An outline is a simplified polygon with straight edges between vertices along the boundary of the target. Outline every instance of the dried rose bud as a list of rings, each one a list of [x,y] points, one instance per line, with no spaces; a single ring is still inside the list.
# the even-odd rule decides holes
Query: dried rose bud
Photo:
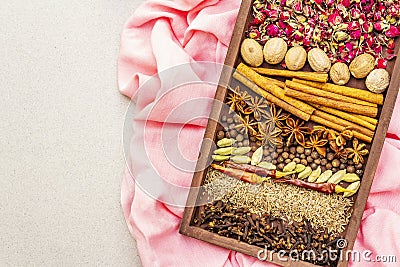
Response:
[[[382,69],[386,69],[387,67],[387,60],[383,58],[379,58],[377,62],[377,68]]]
[[[390,26],[389,30],[385,32],[385,35],[388,37],[392,38],[396,37],[400,35],[400,32],[397,27],[390,25]]]

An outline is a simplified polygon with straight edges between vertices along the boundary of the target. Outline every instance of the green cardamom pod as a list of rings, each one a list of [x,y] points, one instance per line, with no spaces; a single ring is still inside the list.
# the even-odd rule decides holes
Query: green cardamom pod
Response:
[[[261,162],[256,166],[269,170],[276,170],[276,166],[274,164],[267,162]]]
[[[360,178],[357,174],[353,173],[349,173],[345,174],[342,178],[342,181],[350,183],[352,183],[360,180]]]
[[[346,189],[354,191],[352,192],[346,192],[342,195],[345,197],[349,197],[353,195],[357,192],[360,187],[360,181],[358,181],[351,183]]]
[[[222,156],[231,155],[234,149],[233,147],[223,147],[225,148],[220,148],[214,151],[214,154],[219,155],[224,155]]]
[[[324,183],[328,181],[331,177],[333,174],[332,170],[327,170],[321,174],[316,181],[316,183]]]
[[[337,172],[327,181],[328,183],[337,184],[341,181],[343,177],[346,173],[346,170],[341,170]]]
[[[302,164],[297,164],[294,170],[295,171],[298,173],[299,173],[305,170],[306,166]]]
[[[228,156],[216,155],[212,155],[212,159],[215,161],[225,161],[229,160],[230,157]]]
[[[291,162],[289,163],[283,168],[283,172],[291,172],[295,169],[297,164],[295,162]]]
[[[312,168],[310,167],[306,167],[300,174],[299,172],[298,179],[304,179],[308,177],[312,172]]]
[[[250,162],[251,162],[251,161],[250,157],[246,156],[235,156],[230,159],[235,163],[242,164],[246,164]]]
[[[262,146],[258,148],[253,154],[251,160],[251,165],[256,165],[260,163],[262,159],[263,155],[263,148]]]
[[[308,182],[315,182],[320,176],[322,171],[319,165],[318,168],[312,172],[308,178]]]
[[[235,148],[232,153],[232,155],[242,155],[246,154],[251,151],[251,147],[238,147],[240,148]]]
[[[227,138],[224,138],[222,139],[217,142],[217,146],[220,147],[225,147],[232,146],[236,141],[235,139],[229,138],[231,139]]]

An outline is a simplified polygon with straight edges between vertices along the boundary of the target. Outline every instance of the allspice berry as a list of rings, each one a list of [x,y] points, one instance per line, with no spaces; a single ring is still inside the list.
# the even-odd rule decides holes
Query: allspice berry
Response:
[[[225,133],[222,131],[218,131],[217,135],[217,139],[220,140],[224,138],[225,137]]]
[[[332,162],[332,166],[335,168],[339,167],[340,165],[340,161],[338,159],[334,159]]]

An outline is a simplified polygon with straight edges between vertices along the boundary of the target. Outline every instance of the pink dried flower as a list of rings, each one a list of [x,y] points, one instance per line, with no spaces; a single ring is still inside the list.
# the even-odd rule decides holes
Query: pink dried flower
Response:
[[[387,67],[387,62],[388,62],[387,60],[383,58],[379,58],[377,62],[377,68],[380,69],[386,69]]]
[[[338,25],[339,24],[343,22],[343,18],[342,18],[337,10],[335,10],[335,12],[333,14],[329,15],[328,20],[329,24],[332,26]]]
[[[341,4],[346,8],[349,8],[351,4],[351,1],[349,0],[342,0]]]
[[[280,19],[284,21],[286,21],[290,19],[290,17],[291,17],[289,12],[287,11],[285,11],[280,14]]]
[[[267,26],[266,31],[268,35],[272,37],[276,37],[277,36],[279,32],[279,28],[275,25],[273,24],[271,24]]]
[[[254,29],[249,33],[249,38],[256,39],[260,38],[260,34],[261,35],[259,31],[260,30]]]
[[[359,39],[361,36],[362,35],[360,30],[355,30],[357,31],[354,31],[350,33],[350,37],[353,39]]]
[[[348,28],[346,28],[350,31],[352,31],[360,29],[360,23],[357,21],[353,21],[348,24]]]
[[[385,24],[381,21],[378,21],[380,22],[376,22],[374,25],[374,28],[375,30],[381,32],[379,31],[383,31],[384,25]]]
[[[389,39],[387,44],[387,48],[393,50],[394,50],[395,46],[395,42],[394,39]]]
[[[352,8],[350,12],[352,19],[356,19],[360,18],[361,13],[362,12],[357,9]]]
[[[385,35],[388,37],[392,38],[396,37],[400,35],[400,32],[397,27],[390,25],[389,31],[388,29],[385,33]]]
[[[315,3],[319,5],[321,5],[323,1],[324,0],[314,0]]]

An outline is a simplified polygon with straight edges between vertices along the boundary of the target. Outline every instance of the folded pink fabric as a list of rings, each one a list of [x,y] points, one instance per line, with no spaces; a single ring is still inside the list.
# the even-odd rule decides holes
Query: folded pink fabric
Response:
[[[240,1],[216,0],[177,0],[173,1],[153,0],[144,3],[127,22],[122,33],[121,48],[118,63],[118,80],[120,91],[133,99],[135,106],[135,117],[131,124],[134,130],[130,145],[130,155],[122,186],[122,206],[128,226],[137,243],[140,256],[144,266],[274,266],[248,256],[180,235],[178,232],[184,208],[166,204],[163,200],[172,200],[182,202],[186,195],[175,194],[165,189],[162,182],[185,187],[191,186],[192,173],[174,166],[166,154],[165,144],[173,143],[188,160],[187,168],[193,171],[207,121],[204,117],[210,113],[210,102],[206,101],[185,107],[175,114],[174,109],[184,103],[201,98],[208,99],[214,97],[216,87],[211,85],[185,85],[172,91],[167,90],[172,77],[160,75],[151,79],[152,76],[177,65],[202,61],[223,63],[237,16]],[[361,250],[370,249],[374,254],[391,254],[400,256],[400,230],[397,226],[400,219],[400,168],[400,141],[396,140],[400,133],[400,98],[398,100],[389,131],[393,139],[386,139],[382,155],[354,249]],[[193,75],[194,79],[204,80],[209,73],[196,69],[195,64],[193,68],[185,69],[185,75]],[[161,176],[162,181],[154,179],[154,170]],[[366,262],[353,263],[354,266],[364,266]],[[179,79],[177,72],[175,79]]]

